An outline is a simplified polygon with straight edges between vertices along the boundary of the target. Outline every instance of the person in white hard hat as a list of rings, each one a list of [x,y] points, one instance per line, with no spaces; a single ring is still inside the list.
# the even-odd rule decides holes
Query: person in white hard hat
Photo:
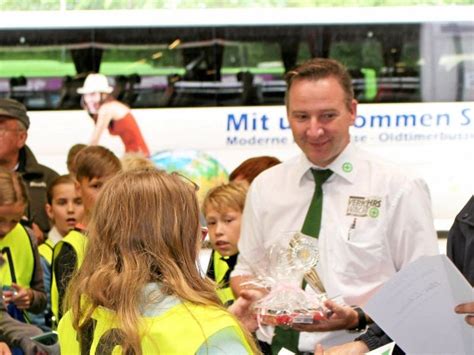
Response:
[[[82,104],[94,121],[95,123],[95,128],[89,143],[93,145],[99,144],[99,140],[105,129],[108,129],[110,134],[120,136],[125,146],[125,152],[138,152],[143,154],[148,157],[150,153],[135,119],[129,107],[115,99],[111,94],[113,89],[109,84],[105,75],[93,73],[88,75],[83,86],[76,91],[83,95],[82,100]]]

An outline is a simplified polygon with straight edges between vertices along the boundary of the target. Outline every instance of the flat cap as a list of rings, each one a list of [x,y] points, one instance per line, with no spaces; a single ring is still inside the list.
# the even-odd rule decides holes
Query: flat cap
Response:
[[[28,130],[30,124],[30,120],[27,114],[27,111],[25,106],[19,102],[15,100],[11,99],[0,99],[0,117],[8,117],[19,120]]]

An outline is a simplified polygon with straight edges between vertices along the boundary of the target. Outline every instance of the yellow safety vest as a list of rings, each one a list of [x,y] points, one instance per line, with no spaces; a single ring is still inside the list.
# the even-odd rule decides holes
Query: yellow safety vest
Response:
[[[64,243],[66,243],[72,246],[76,254],[76,265],[75,270],[78,270],[82,263],[85,255],[85,251],[87,243],[87,239],[85,235],[76,230],[72,230],[60,241],[55,245],[53,252],[52,276],[51,289],[51,306],[54,317],[58,320],[59,310],[59,293],[57,285],[57,282],[54,270],[54,260],[57,258]]]
[[[25,288],[29,288],[33,277],[35,263],[33,245],[31,239],[25,229],[19,222],[4,238],[0,239],[0,249],[6,264],[0,268],[0,282],[6,286],[10,286],[13,282]]]
[[[143,354],[195,354],[208,338],[220,330],[232,326],[236,331],[250,355],[251,350],[240,327],[233,317],[225,311],[216,307],[195,305],[185,302],[173,307],[163,314],[155,317],[141,317],[141,330],[144,334],[141,343]],[[90,323],[93,337],[84,342],[90,344],[88,349],[80,349],[76,332],[72,325],[72,314],[69,310],[60,321],[58,331],[61,354],[122,354],[120,346],[121,331],[115,327],[117,323],[115,313],[99,306],[93,313]]]
[[[229,268],[227,263],[221,259],[222,256],[216,251],[214,251],[213,254],[214,255],[213,260],[215,280],[218,285],[222,285],[224,277]],[[234,301],[235,297],[231,288],[228,284],[226,287],[221,287],[219,286],[217,290],[217,295],[225,306],[229,301]]]
[[[39,254],[47,261],[50,266],[51,266],[52,261],[53,257],[53,253],[54,245],[52,240],[48,239],[45,242],[38,247]]]

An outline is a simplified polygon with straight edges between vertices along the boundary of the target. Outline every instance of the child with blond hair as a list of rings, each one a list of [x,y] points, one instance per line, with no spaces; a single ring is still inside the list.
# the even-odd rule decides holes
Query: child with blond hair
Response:
[[[5,262],[0,269],[0,280],[4,288],[3,296],[6,305],[11,304],[21,311],[40,312],[45,308],[46,300],[38,252],[35,239],[33,236],[32,231],[23,226],[21,222],[28,202],[28,197],[26,187],[19,174],[0,167],[0,249]]]
[[[216,282],[218,286],[217,291],[219,297],[224,305],[229,306],[235,299],[234,295],[230,287],[229,282],[230,275],[236,263],[238,254],[238,249],[237,245],[240,235],[240,229],[241,219],[247,191],[247,187],[242,184],[230,183],[216,186],[208,192],[203,202],[201,210],[206,219],[209,237],[213,251],[212,252],[207,272],[207,276]]]

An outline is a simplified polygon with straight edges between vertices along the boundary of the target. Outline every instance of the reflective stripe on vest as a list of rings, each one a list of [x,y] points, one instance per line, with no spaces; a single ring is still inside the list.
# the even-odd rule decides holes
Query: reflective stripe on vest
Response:
[[[0,241],[0,248],[5,262],[4,266],[0,268],[0,282],[6,286],[10,286],[14,282],[25,288],[30,288],[31,281],[33,276],[35,264],[33,246],[30,238],[24,227],[19,223],[6,235]]]
[[[52,240],[48,239],[45,242],[38,247],[39,254],[47,261],[50,266],[52,262],[54,245]]]
[[[215,250],[213,253],[213,264],[214,268],[215,280],[218,285],[217,294],[223,304],[226,305],[230,301],[234,301],[235,299],[234,295],[229,284],[225,287],[220,287],[224,281],[224,277],[229,268],[227,263],[221,259],[221,255]]]
[[[213,306],[198,306],[186,302],[175,306],[162,315],[155,317],[145,317],[140,319],[142,325],[146,332],[141,341],[142,350],[143,354],[195,354],[208,338],[217,332],[228,327],[233,327],[249,353],[251,353],[250,347],[245,339],[244,335],[238,324],[228,312]],[[65,354],[119,354],[121,349],[116,347],[121,331],[113,326],[117,324],[113,312],[103,308],[97,308],[94,312],[89,324],[93,325],[93,340],[83,342],[91,344],[90,349],[80,349],[76,333],[72,325],[72,315],[69,310],[61,320],[58,330],[61,352]],[[115,339],[116,343],[111,343],[111,339]]]
[[[56,244],[53,251],[53,255],[51,291],[51,308],[54,316],[58,320],[59,310],[59,292],[57,286],[57,282],[54,270],[54,261],[59,254],[63,244],[66,243],[72,246],[76,254],[76,270],[81,266],[85,255],[85,250],[87,243],[87,238],[81,233],[75,230],[72,230],[60,241]]]

